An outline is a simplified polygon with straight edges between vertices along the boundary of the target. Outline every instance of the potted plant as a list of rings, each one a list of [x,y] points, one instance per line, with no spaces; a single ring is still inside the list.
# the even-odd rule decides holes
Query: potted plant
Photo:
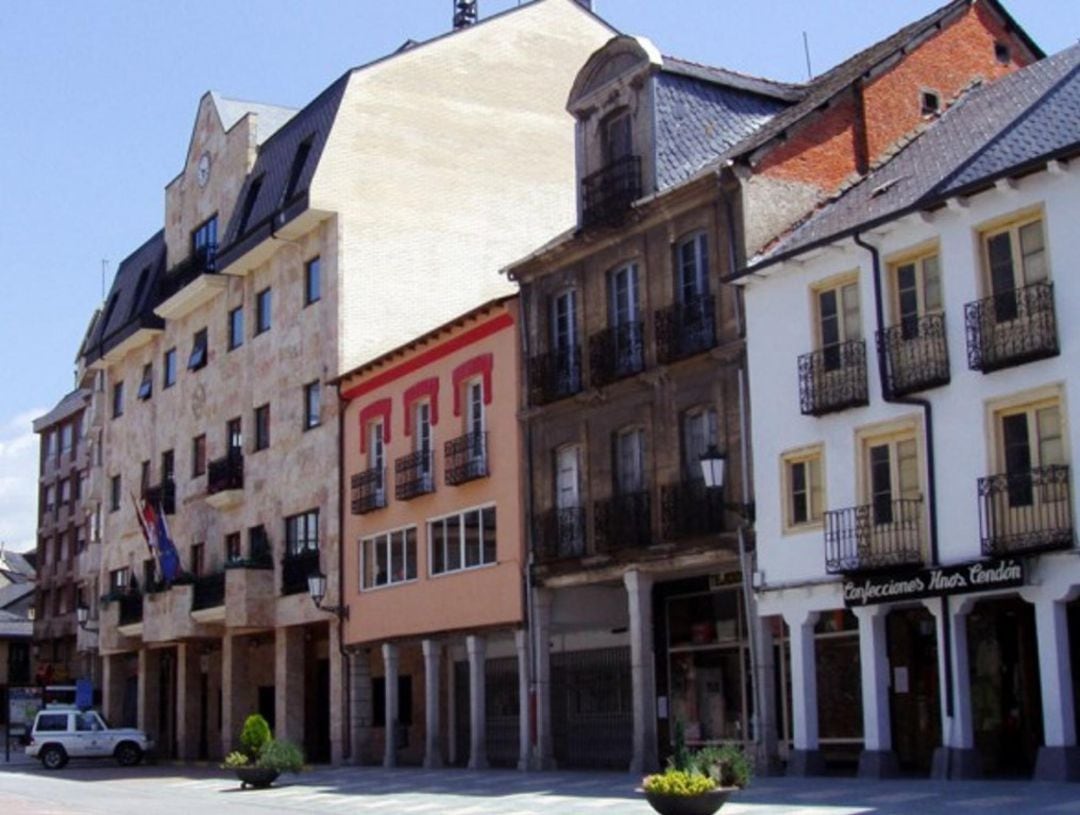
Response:
[[[706,747],[693,752],[686,748],[681,726],[677,724],[675,752],[664,771],[644,778],[643,789],[646,799],[655,811],[661,815],[714,815],[734,791],[749,785],[751,762],[741,749],[731,745]]]
[[[223,767],[234,771],[241,782],[241,788],[253,787],[257,789],[269,787],[282,772],[300,772],[303,768],[303,754],[297,746],[287,741],[274,739],[267,722],[261,715],[253,714],[246,718],[240,737],[241,749],[230,753],[225,759]]]

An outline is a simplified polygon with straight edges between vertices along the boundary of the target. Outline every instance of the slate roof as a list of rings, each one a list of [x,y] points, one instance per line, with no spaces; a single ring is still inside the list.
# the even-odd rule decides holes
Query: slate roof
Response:
[[[774,118],[770,122],[730,150],[725,158],[745,156],[783,134],[785,130],[815,111],[866,73],[896,54],[902,53],[905,47],[924,33],[945,24],[951,16],[958,14],[971,5],[972,0],[954,0],[853,56],[812,80],[806,86],[806,93],[800,102]],[[1001,4],[995,0],[982,0],[1004,19],[1006,27],[1020,38],[1038,59],[1046,55],[1013,20]]]
[[[686,180],[702,167],[759,128],[799,97],[800,93],[794,86],[771,82],[664,57],[663,67],[654,80],[656,112],[656,187],[662,191]]]
[[[792,255],[874,223],[892,219],[907,211],[932,206],[963,191],[987,184],[1023,166],[1043,162],[1068,150],[1080,151],[1080,45],[1076,45],[993,82],[974,88],[897,154],[779,240],[765,255],[751,262],[747,271],[761,269]]]
[[[18,603],[23,600],[29,595],[33,594],[36,588],[34,583],[30,582],[23,582],[21,583],[14,583],[0,588],[0,611],[6,614],[13,614],[18,616],[18,612],[10,610],[13,605]]]
[[[121,262],[104,305],[101,318],[94,321],[92,330],[85,344],[87,361],[98,359],[140,328],[163,328],[165,322],[153,313],[159,280],[165,269],[165,247],[164,230],[157,233]]]
[[[274,105],[230,99],[215,91],[210,93],[222,122],[224,131],[228,131],[246,115],[252,113],[257,114],[256,142],[259,146],[296,114],[296,109]]]
[[[67,394],[49,411],[33,421],[33,432],[39,432],[73,414],[90,403],[91,392],[87,389],[81,388],[72,391]]]

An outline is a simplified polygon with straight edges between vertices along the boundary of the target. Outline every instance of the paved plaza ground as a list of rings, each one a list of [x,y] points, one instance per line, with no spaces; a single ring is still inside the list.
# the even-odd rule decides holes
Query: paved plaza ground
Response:
[[[65,770],[50,773],[24,761],[0,767],[0,812],[8,815],[73,815],[77,813],[148,815],[289,812],[446,815],[604,815],[646,815],[652,811],[634,789],[638,780],[628,775],[568,772],[525,774],[509,771],[486,771],[349,768],[318,768],[300,775],[283,777],[274,789],[242,792],[234,778],[220,769],[163,765],[122,769],[110,763],[72,762]],[[723,808],[721,815],[858,815],[938,815],[942,813],[1080,815],[1080,785],[1001,781],[940,783],[921,780],[877,782],[833,778],[817,779],[762,778]]]

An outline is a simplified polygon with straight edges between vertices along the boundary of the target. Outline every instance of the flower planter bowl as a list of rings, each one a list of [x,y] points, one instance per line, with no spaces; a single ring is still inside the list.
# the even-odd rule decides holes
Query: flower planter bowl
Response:
[[[714,815],[727,800],[734,790],[729,788],[722,788],[713,790],[699,795],[684,796],[651,792],[645,791],[645,797],[653,809],[660,815]]]
[[[238,778],[241,782],[241,789],[245,789],[249,786],[256,789],[262,789],[270,787],[280,774],[278,770],[260,767],[235,767],[234,769]]]

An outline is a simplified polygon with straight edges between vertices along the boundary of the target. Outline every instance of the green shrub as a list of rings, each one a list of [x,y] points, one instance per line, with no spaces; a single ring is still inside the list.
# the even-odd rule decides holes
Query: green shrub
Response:
[[[691,772],[710,777],[718,786],[744,788],[749,785],[751,776],[751,762],[741,748],[729,744],[721,746],[708,746],[691,753],[686,768]]]
[[[240,742],[244,751],[253,763],[260,757],[262,751],[272,738],[270,727],[265,718],[258,714],[251,714],[246,719],[240,737]]]
[[[228,769],[234,769],[240,767],[244,767],[250,765],[250,760],[246,753],[239,751],[233,751],[226,756],[222,766]]]
[[[279,772],[288,772],[299,773],[303,768],[303,754],[299,747],[290,742],[282,740],[270,740],[263,746],[258,759],[255,763],[258,767],[275,770]]]
[[[695,796],[704,794],[715,789],[717,784],[708,776],[696,772],[679,770],[670,767],[662,773],[651,775],[644,780],[644,789],[648,792],[667,795],[686,796]]]

